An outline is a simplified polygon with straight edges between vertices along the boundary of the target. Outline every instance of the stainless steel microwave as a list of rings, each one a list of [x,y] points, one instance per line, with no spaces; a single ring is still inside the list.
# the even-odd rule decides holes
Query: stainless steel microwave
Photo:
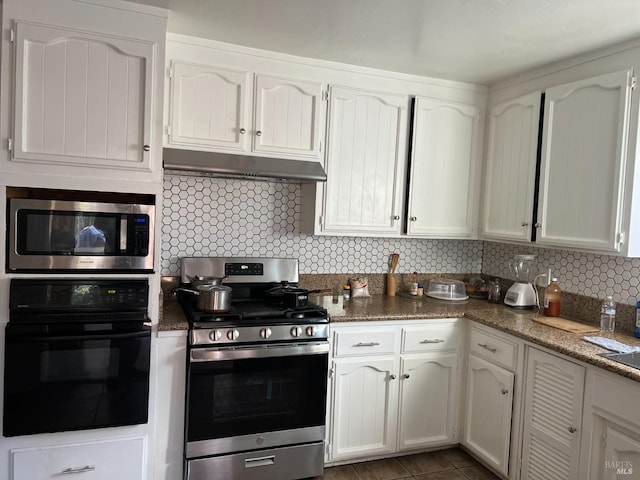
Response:
[[[8,198],[7,231],[7,272],[61,271],[70,271],[90,273],[97,271],[118,271],[153,272],[154,250],[154,228],[155,206],[152,200],[148,204],[30,198]]]

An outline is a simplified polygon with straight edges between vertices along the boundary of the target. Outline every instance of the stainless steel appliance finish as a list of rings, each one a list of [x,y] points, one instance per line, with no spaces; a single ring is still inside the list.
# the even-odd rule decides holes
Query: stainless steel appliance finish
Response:
[[[278,283],[285,281],[296,284],[299,280],[298,262],[296,259],[282,258],[236,257],[186,257],[181,259],[181,283],[190,283],[195,276],[202,276],[225,277],[224,284],[244,283],[259,283],[266,284],[270,282]]]
[[[322,473],[322,469],[318,472],[317,465],[323,463],[323,441],[309,444],[282,448],[263,450],[258,453],[251,452],[225,456],[203,458],[190,461],[187,467],[187,480],[206,479],[220,479],[231,480],[235,479],[254,480],[281,480],[316,477]]]
[[[127,203],[31,198],[9,198],[7,221],[7,270],[12,272],[29,271],[59,271],[92,272],[96,270],[107,271],[153,271],[155,204]]]
[[[163,148],[163,164],[165,169],[188,175],[212,176],[226,178],[241,178],[257,180],[308,183],[322,181],[326,181],[327,176],[320,163],[316,161],[293,160],[265,157],[259,157],[222,153]]]
[[[194,275],[226,276],[225,282],[233,285],[234,294],[230,313],[208,314],[197,310],[189,293],[180,294],[180,301],[190,322],[187,379],[187,405],[185,459],[188,480],[207,480],[213,476],[233,480],[269,479],[294,480],[321,475],[323,470],[323,444],[325,433],[326,391],[328,363],[328,316],[326,311],[313,303],[298,309],[270,303],[269,290],[282,282],[298,284],[298,267],[296,259],[232,258],[192,258],[182,259],[182,283],[189,282]]]

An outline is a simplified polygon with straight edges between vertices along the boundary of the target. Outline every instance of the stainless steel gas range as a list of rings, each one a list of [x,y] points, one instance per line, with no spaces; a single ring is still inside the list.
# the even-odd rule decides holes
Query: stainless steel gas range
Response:
[[[258,258],[217,258],[183,258],[182,263],[182,282],[187,285],[194,276],[226,277],[223,283],[232,288],[231,310],[224,312],[200,312],[192,294],[179,292],[179,300],[190,323],[188,356],[185,461],[185,479],[190,480],[220,479],[229,480],[261,480],[265,479],[294,480],[322,475],[323,468],[328,352],[328,316],[326,310],[312,303],[300,302],[293,308],[285,305],[279,288],[296,288],[298,281],[298,262],[292,259]]]

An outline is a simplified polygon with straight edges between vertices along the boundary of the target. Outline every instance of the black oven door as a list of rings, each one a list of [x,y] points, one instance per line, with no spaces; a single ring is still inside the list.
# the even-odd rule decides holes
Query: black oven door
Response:
[[[115,323],[83,323],[48,325],[6,325],[3,434],[11,436],[147,423],[148,404],[151,327],[138,322]]]
[[[270,435],[286,431],[293,442],[309,440],[299,432],[321,432],[319,440],[323,440],[325,420],[328,359],[328,342],[221,349],[195,348],[191,349],[188,380],[187,419],[187,457],[223,453],[239,448],[245,449],[270,446]]]

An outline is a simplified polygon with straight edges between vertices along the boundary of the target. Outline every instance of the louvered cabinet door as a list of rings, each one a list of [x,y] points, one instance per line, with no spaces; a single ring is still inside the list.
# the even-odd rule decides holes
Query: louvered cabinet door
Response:
[[[522,450],[522,473],[521,478],[531,480],[563,480],[578,479],[580,436],[582,414],[585,371],[584,367],[535,349],[529,349],[527,364],[527,385],[525,394],[524,427]]]

